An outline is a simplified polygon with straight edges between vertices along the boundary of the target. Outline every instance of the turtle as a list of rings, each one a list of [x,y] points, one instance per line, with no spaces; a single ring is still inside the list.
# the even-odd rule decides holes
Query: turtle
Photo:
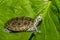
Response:
[[[17,17],[9,19],[4,25],[6,25],[4,27],[4,31],[7,32],[13,32],[11,31],[16,32],[22,32],[25,31],[23,32],[28,31],[34,31],[34,30],[39,33],[42,33],[40,32],[42,31],[38,30],[37,26],[42,19],[42,14],[40,14],[34,19],[33,19],[29,17]]]

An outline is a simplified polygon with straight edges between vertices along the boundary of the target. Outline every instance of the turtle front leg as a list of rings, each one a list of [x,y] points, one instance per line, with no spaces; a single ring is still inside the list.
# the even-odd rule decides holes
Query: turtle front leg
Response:
[[[35,25],[34,27],[36,31],[36,32],[41,33],[43,33],[39,30],[38,29]]]
[[[11,32],[11,31],[5,28],[4,31],[5,32],[9,32],[7,33]]]
[[[39,30],[38,30],[36,26],[34,26],[30,28],[26,31],[32,31],[36,30],[36,32],[41,33],[43,33]]]

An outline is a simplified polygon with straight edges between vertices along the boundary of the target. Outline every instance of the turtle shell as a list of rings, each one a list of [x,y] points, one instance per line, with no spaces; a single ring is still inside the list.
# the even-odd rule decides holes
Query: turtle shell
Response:
[[[17,18],[13,18],[9,20],[5,23],[5,28],[11,31],[25,31],[32,27],[34,23],[34,19],[27,17],[19,17],[21,18],[15,17]]]

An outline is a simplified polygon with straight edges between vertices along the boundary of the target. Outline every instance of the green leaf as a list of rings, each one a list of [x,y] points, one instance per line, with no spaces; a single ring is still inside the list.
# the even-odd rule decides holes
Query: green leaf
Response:
[[[52,4],[51,8],[56,16],[59,18],[59,23],[60,21],[60,7],[59,3],[60,5],[60,0],[50,0],[52,1]]]

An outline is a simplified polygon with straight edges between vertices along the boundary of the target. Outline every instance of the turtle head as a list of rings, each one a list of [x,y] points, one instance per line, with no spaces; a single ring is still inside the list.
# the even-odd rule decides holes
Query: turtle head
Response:
[[[41,21],[42,19],[42,14],[39,14],[36,19],[37,21]]]
[[[36,17],[35,21],[38,22],[42,20],[42,14],[40,14]]]
[[[37,26],[38,24],[42,19],[42,14],[40,14],[36,17],[34,25]]]

